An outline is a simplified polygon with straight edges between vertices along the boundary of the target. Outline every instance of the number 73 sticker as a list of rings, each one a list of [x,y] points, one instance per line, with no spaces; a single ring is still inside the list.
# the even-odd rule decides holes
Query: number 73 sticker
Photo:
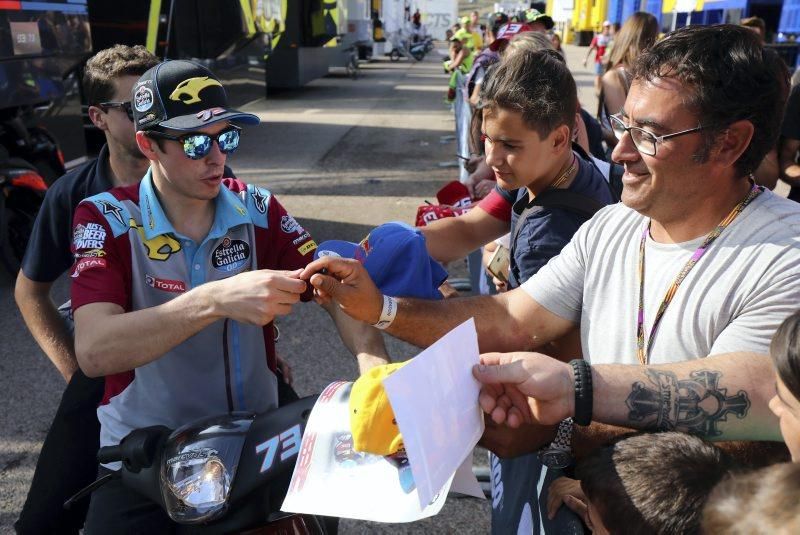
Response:
[[[271,469],[274,463],[276,455],[280,450],[280,460],[285,461],[298,453],[301,441],[301,436],[300,425],[298,424],[256,446],[256,454],[266,454],[261,466],[260,473],[263,473]]]

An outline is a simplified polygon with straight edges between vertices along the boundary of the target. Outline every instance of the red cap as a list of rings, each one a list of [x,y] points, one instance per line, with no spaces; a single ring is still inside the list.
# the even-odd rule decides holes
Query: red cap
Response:
[[[520,33],[533,31],[531,26],[521,23],[510,23],[501,27],[495,39],[489,47],[492,51],[496,51],[499,47],[502,41],[509,41],[516,35]]]

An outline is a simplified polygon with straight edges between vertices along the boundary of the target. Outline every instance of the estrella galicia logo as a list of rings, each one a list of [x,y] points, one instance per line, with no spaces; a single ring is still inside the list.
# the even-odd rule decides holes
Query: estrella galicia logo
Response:
[[[220,271],[227,272],[235,271],[245,265],[250,257],[250,246],[245,242],[241,240],[232,240],[226,236],[218,246],[213,250],[211,261],[214,268]]]
[[[295,232],[300,233],[304,232],[304,230],[296,220],[292,216],[287,214],[282,216],[281,221],[281,227],[282,231],[288,234],[291,234]]]

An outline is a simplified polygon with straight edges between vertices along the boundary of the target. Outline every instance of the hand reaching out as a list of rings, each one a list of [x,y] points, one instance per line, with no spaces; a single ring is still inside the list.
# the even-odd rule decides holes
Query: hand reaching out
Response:
[[[536,423],[550,425],[555,424],[574,414],[574,385],[571,366],[542,354],[518,352],[519,353],[488,353],[481,356],[481,364],[473,368],[473,374],[483,385],[479,399],[482,409],[489,414],[494,422],[516,428],[523,424]]]

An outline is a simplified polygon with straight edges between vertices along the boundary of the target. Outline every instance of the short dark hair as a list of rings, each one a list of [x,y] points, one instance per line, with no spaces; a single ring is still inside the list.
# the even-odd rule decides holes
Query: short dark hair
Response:
[[[785,103],[788,96],[788,72],[776,54],[766,52],[756,34],[745,28],[733,25],[686,26],[673,32],[638,57],[632,71],[634,81],[674,78],[687,88],[687,103],[698,115],[701,124],[711,126],[704,131],[706,148],[698,156],[698,161],[704,161],[719,139],[719,135],[733,123],[740,120],[748,120],[754,125],[754,133],[750,144],[734,165],[741,175],[748,175],[756,169],[766,154],[775,146],[780,129]]]
[[[778,376],[787,389],[795,398],[800,400],[800,312],[796,312],[782,322],[772,339],[770,347],[770,353]]]
[[[686,534],[698,533],[702,509],[711,490],[730,470],[732,463],[729,457],[718,448],[694,436],[676,432],[641,434],[623,437],[612,444],[596,451],[579,463],[577,473],[583,490],[592,507],[596,509],[604,525],[611,533]]]
[[[719,535],[746,533],[800,533],[800,506],[796,497],[800,494],[800,463],[781,463],[757,470],[739,474],[734,474],[726,478],[714,488],[707,501],[702,518],[702,528],[704,533]]]
[[[550,50],[521,50],[493,66],[487,74],[481,92],[481,105],[484,109],[498,107],[520,112],[525,123],[543,138],[562,125],[567,125],[571,132],[574,126],[577,109],[577,92],[575,82],[563,59],[550,45]]]
[[[152,67],[159,63],[158,58],[141,45],[131,46],[117,44],[109,48],[100,51],[87,61],[83,74],[83,85],[85,97],[89,105],[95,105],[112,99],[115,91],[114,81],[123,76],[140,76]]]

